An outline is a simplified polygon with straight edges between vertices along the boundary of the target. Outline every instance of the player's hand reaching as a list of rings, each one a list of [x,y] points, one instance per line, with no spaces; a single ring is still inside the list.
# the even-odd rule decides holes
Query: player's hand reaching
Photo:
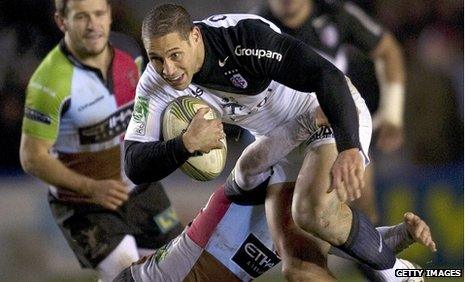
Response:
[[[193,118],[186,131],[183,135],[183,142],[186,148],[189,152],[193,153],[197,151],[204,153],[208,153],[211,149],[219,149],[223,147],[223,144],[220,140],[225,137],[223,130],[223,126],[221,120],[217,119],[205,119],[204,116],[209,112],[210,108],[200,108],[196,114]]]
[[[364,175],[364,164],[358,148],[352,148],[339,153],[332,167],[331,174],[331,186],[328,192],[335,190],[341,202],[352,201],[360,197],[362,189],[364,186],[363,173]]]
[[[408,212],[404,214],[404,223],[413,240],[429,248],[433,252],[437,252],[436,244],[432,237],[429,226],[418,216],[412,212]]]
[[[93,180],[88,190],[87,194],[88,198],[88,202],[100,205],[108,209],[115,210],[128,200],[128,190],[125,184],[120,181],[114,180]]]

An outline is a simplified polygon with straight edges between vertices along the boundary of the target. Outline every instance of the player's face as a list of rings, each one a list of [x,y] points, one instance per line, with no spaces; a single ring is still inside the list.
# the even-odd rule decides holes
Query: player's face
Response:
[[[198,41],[200,34],[198,29],[194,28],[187,38],[183,38],[177,31],[160,37],[151,38],[150,40],[145,40],[145,45],[149,60],[155,69],[164,79],[168,83],[177,90],[183,90],[187,88],[191,82],[194,75],[198,68],[199,63],[198,60],[199,56]]]
[[[67,12],[64,17],[58,16],[57,22],[60,28],[65,34],[65,38],[68,38],[67,42],[70,46],[69,47],[81,56],[86,57],[99,55],[104,51],[107,45],[110,32],[111,18],[111,14],[110,7],[107,0],[73,0],[67,2]]]
[[[281,17],[291,17],[299,13],[303,6],[307,4],[310,0],[268,0],[269,4],[269,6],[274,15],[275,15],[280,18]]]

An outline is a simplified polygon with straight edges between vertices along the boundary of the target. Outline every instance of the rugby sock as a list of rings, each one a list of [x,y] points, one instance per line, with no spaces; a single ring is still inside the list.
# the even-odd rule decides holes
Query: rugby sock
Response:
[[[376,228],[378,232],[382,235],[384,242],[397,254],[407,248],[415,242],[404,223],[399,224],[394,226],[384,226]]]
[[[415,242],[411,235],[408,231],[404,223],[400,223],[400,224],[392,226],[386,226],[376,227],[376,229],[382,236],[384,243],[397,254],[405,249]],[[343,258],[353,260],[355,259],[341,250],[333,246],[331,246],[329,250],[329,254],[337,256]]]
[[[269,182],[270,176],[257,186],[251,189],[246,190],[240,187],[235,180],[234,172],[232,172],[225,183],[225,194],[228,199],[233,202],[240,205],[257,205],[264,204],[266,196],[266,189]]]
[[[370,221],[365,215],[354,209],[351,209],[353,215],[352,224],[349,236],[346,242],[342,245],[336,247],[339,249],[366,264],[374,270],[390,270],[395,264],[396,258],[392,250],[384,243],[380,234],[374,227]]]
[[[377,227],[376,229],[382,236],[383,240],[386,245],[397,253],[401,252],[415,242],[404,223],[392,226],[387,226]],[[375,271],[371,268],[364,264],[359,264],[359,267],[368,281],[381,281],[388,278],[383,276],[392,277],[393,273],[391,271],[387,271],[390,273],[379,273]],[[333,246],[331,246],[328,253],[349,260],[358,261],[352,257],[341,250]],[[392,269],[400,268],[404,268],[404,265],[400,265],[396,263]]]

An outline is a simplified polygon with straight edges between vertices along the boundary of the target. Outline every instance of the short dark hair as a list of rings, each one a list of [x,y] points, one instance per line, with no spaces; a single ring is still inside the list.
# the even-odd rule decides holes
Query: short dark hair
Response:
[[[155,37],[161,37],[173,32],[178,32],[183,39],[187,40],[190,32],[191,32],[194,26],[191,16],[186,10],[185,8],[179,5],[171,4],[166,4],[158,6],[151,9],[145,17],[142,24],[142,32],[141,36],[143,41]]]
[[[65,16],[67,12],[67,5],[70,0],[55,0],[55,9],[57,13],[61,16]],[[110,4],[109,0],[107,0],[107,4]],[[76,0],[72,0],[70,1],[74,1]]]

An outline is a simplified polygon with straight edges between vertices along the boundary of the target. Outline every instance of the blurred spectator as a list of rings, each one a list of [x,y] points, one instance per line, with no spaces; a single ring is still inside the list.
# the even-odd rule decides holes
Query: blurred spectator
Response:
[[[377,4],[378,17],[392,30],[403,45],[406,53],[408,68],[408,78],[406,108],[406,137],[407,147],[414,162],[420,164],[443,164],[463,159],[463,128],[464,94],[463,75],[464,71],[463,58],[463,1],[454,0],[436,1],[415,0],[411,1],[395,0],[379,0]]]
[[[7,149],[0,161],[0,169],[4,170],[19,169],[19,158],[18,154],[25,88],[30,77],[42,58],[59,40],[59,31],[55,27],[52,20],[52,9],[53,1],[45,0],[20,0],[18,1],[0,1],[0,8],[0,57],[0,98],[2,102],[0,108],[0,131],[2,135],[0,146]]]

